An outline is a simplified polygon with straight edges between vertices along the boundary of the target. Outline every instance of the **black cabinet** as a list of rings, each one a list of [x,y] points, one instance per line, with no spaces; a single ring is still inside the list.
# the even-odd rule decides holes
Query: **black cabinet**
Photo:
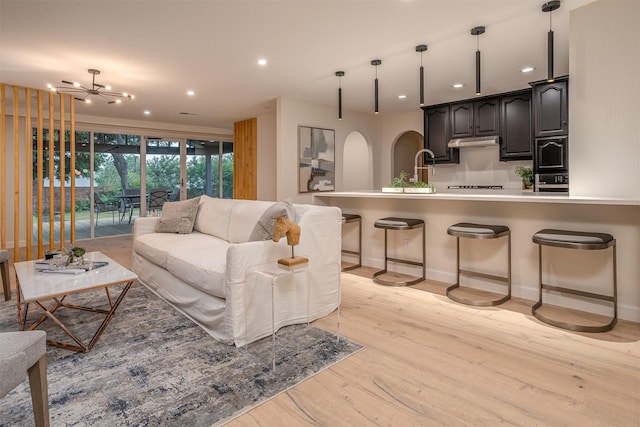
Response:
[[[451,138],[461,138],[473,136],[473,105],[471,102],[452,104],[450,107],[450,116]]]
[[[425,147],[434,152],[436,163],[459,163],[459,153],[457,149],[448,148],[447,145],[450,137],[449,126],[450,121],[448,104],[439,106],[424,108]]]
[[[474,119],[475,131],[474,136],[488,136],[499,135],[500,129],[500,109],[499,98],[488,98],[474,102]]]
[[[534,124],[535,137],[544,137],[568,135],[568,80],[556,80],[555,82],[549,83],[546,82],[533,84]]]
[[[529,160],[533,158],[533,137],[532,114],[532,94],[531,89],[520,93],[504,96],[500,99],[501,123],[501,133],[500,161],[519,160]]]
[[[450,107],[450,116],[451,138],[458,138],[488,136],[498,135],[500,131],[500,118],[499,97],[483,99],[473,102],[465,102],[452,104]]]

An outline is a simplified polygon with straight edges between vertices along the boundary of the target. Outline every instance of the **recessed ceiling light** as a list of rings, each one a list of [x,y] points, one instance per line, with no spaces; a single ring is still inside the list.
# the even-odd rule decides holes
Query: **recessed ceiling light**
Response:
[[[406,99],[407,97],[407,95],[402,94],[397,96],[399,97],[397,98],[402,99]]]
[[[461,88],[465,85],[461,83],[455,83],[451,86],[454,88]]]
[[[188,90],[187,93],[188,96],[194,96],[195,92],[192,90]]]
[[[267,60],[265,59],[259,59],[258,61],[258,65],[263,66],[265,66],[267,64]]]
[[[152,113],[148,110],[145,110],[144,113],[145,115],[149,115]]]
[[[523,73],[528,73],[533,71],[536,69],[533,67],[525,67],[520,70]]]

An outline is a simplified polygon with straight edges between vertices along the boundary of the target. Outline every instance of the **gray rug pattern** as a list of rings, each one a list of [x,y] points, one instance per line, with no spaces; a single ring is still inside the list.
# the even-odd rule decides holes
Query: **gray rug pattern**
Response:
[[[268,337],[240,349],[217,342],[197,326],[137,282],[130,290],[104,333],[90,353],[79,353],[51,346],[47,346],[47,368],[51,422],[53,426],[169,426],[177,425],[206,426],[221,424],[299,383],[305,379],[360,350],[361,346],[317,328],[298,325],[282,328],[277,334],[276,370],[272,370],[271,362],[272,340]],[[0,426],[28,426],[34,424],[28,382],[26,382],[0,400]],[[103,315],[62,308],[55,314],[87,343],[103,319]],[[12,300],[0,303],[0,331],[17,331],[15,294]],[[67,297],[67,302],[95,307],[107,299],[103,290]],[[48,319],[39,329],[46,330],[50,339],[67,342],[71,340]],[[31,320],[40,314],[33,305],[28,313]]]

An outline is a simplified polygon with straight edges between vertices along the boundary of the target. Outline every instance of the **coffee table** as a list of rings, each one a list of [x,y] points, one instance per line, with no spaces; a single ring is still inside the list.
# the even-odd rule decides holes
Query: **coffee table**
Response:
[[[100,252],[91,252],[84,255],[84,259],[88,261],[107,261],[108,265],[79,274],[51,273],[36,271],[36,264],[37,260],[14,263],[17,281],[17,293],[18,321],[20,330],[31,330],[35,329],[46,320],[50,319],[64,331],[76,344],[72,344],[48,340],[48,344],[54,346],[86,353],[91,350],[114,316],[115,312],[133,283],[137,279],[137,275],[119,264]],[[104,314],[105,318],[89,343],[87,345],[71,331],[54,313],[62,307]],[[103,287],[106,293],[110,309],[106,310],[98,308],[86,307],[65,303],[65,299],[68,295],[86,292]],[[26,325],[29,304],[33,304],[44,311],[41,317],[30,325]],[[125,285],[117,299],[113,302],[109,291],[109,287],[121,284]]]

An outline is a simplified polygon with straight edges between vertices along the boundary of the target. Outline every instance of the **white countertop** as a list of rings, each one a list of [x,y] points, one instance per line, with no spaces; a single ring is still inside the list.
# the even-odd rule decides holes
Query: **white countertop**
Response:
[[[336,192],[322,192],[313,194],[313,198],[373,198],[417,200],[445,200],[478,201],[514,202],[531,203],[589,204],[594,205],[611,205],[640,206],[640,200],[632,199],[597,197],[579,196],[557,193],[539,193],[531,191],[515,190],[497,190],[445,189],[432,194],[408,193],[389,193],[373,190],[367,190]]]

